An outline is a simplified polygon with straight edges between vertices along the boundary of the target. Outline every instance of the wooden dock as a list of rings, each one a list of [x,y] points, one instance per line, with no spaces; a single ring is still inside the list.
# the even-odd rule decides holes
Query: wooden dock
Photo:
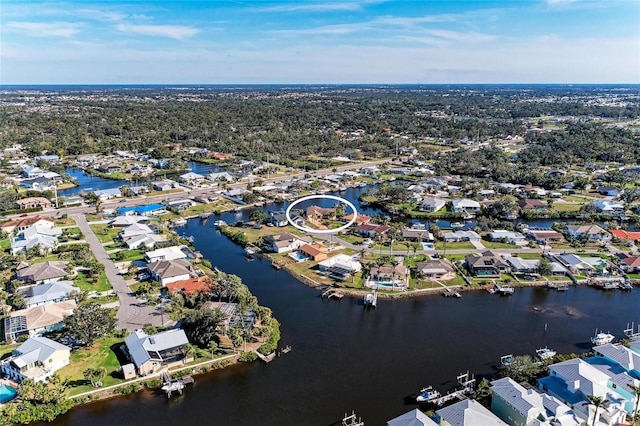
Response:
[[[461,298],[462,296],[460,293],[453,290],[449,288],[448,288],[441,294],[445,297],[451,298],[452,297],[457,298]]]
[[[435,399],[429,402],[440,407],[450,401],[457,399],[462,399],[466,397],[466,395],[470,394],[474,392],[476,380],[475,377],[468,372],[459,374],[457,377],[457,381],[461,388],[448,392],[447,394]]]
[[[169,399],[173,393],[178,392],[181,396],[184,389],[187,384],[193,384],[194,380],[191,376],[187,375],[177,379],[172,379],[169,373],[165,372],[160,376],[163,382],[163,386],[161,388],[166,394]]]
[[[325,290],[321,295],[322,298],[326,297],[328,299],[333,299],[340,300],[344,297],[344,293],[341,291],[337,289],[333,288],[328,288],[330,289]]]
[[[364,423],[361,418],[357,418],[355,412],[351,412],[353,413],[349,415],[345,414],[342,420],[342,426],[364,426]]]
[[[277,355],[276,352],[272,352],[271,354],[265,355],[264,355],[257,351],[255,351],[255,352],[260,359],[266,363],[268,363],[272,361],[276,356]]]

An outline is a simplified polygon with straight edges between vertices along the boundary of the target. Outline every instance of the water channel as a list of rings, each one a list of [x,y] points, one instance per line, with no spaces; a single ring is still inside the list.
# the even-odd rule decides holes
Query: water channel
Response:
[[[269,306],[282,324],[282,345],[292,345],[292,351],[271,363],[240,364],[197,377],[195,385],[182,396],[169,400],[159,393],[147,391],[81,406],[58,418],[54,425],[124,426],[160,424],[164,426],[191,424],[252,425],[330,425],[340,420],[345,412],[355,410],[368,425],[383,425],[387,420],[416,407],[412,399],[420,388],[430,384],[442,392],[454,387],[457,373],[469,370],[479,376],[493,374],[501,354],[532,354],[540,347],[547,346],[561,352],[586,352],[589,348],[589,339],[597,327],[620,337],[627,322],[640,322],[640,291],[607,293],[583,286],[561,293],[542,288],[518,288],[512,297],[502,297],[481,291],[465,293],[463,299],[446,299],[437,295],[399,300],[381,300],[376,311],[364,310],[360,298],[345,298],[341,301],[323,301],[318,291],[305,286],[284,271],[276,271],[265,259],[247,260],[242,250],[216,231],[211,222],[220,218],[230,223],[247,218],[249,212],[230,213],[204,220],[193,219],[177,231],[195,237],[194,246],[215,265],[226,272],[239,275],[263,305]],[[350,189],[340,195],[356,203],[360,189]]]

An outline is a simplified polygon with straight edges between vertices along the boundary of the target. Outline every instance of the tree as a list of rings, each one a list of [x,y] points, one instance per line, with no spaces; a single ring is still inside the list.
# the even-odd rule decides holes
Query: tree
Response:
[[[254,210],[250,215],[249,220],[254,221],[259,224],[265,223],[267,221],[268,217],[267,213],[262,210]]]
[[[93,387],[100,386],[103,384],[101,382],[106,374],[106,369],[101,367],[97,368],[89,368],[83,371],[83,375],[86,381],[90,381]]]
[[[593,395],[589,395],[587,396],[591,402],[595,407],[594,417],[593,419],[592,426],[595,426],[597,420],[598,414],[598,409],[603,405],[608,403],[609,401],[603,397],[601,397]]]
[[[214,355],[217,351],[219,347],[218,343],[215,341],[211,341],[208,346],[208,349],[211,355],[212,360],[214,357]]]
[[[538,272],[541,275],[546,276],[551,275],[553,269],[551,264],[549,260],[545,258],[542,258],[539,263]]]
[[[192,357],[196,353],[194,348],[191,344],[187,344],[182,347],[183,360],[183,364],[186,364],[188,358]]]
[[[111,311],[106,309],[101,308],[99,304],[93,302],[85,305],[82,305],[75,310],[74,314],[65,319],[65,327],[71,336],[77,340],[82,342],[89,347],[100,337],[113,331],[115,327],[116,321]]]
[[[209,344],[213,341],[217,341],[216,332],[219,324],[225,319],[225,315],[220,310],[204,309],[198,309],[190,312],[183,320],[182,327],[190,342],[204,349],[208,348]]]
[[[632,421],[631,424],[634,425],[636,424],[636,419],[638,414],[640,403],[640,385],[636,386],[637,385],[629,385],[629,386],[633,391],[635,395],[635,405],[632,417]]]

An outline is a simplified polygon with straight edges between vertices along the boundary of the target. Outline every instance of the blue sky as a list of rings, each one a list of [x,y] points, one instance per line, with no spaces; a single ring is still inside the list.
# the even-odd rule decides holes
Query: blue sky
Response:
[[[58,1],[2,0],[0,6],[0,84],[135,84],[386,83],[640,83],[640,2],[636,0],[577,0],[445,1],[431,0],[397,1],[389,0],[247,1]]]

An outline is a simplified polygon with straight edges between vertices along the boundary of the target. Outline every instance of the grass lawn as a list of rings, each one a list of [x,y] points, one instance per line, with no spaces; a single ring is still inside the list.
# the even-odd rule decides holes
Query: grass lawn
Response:
[[[4,345],[0,345],[0,359],[2,359],[6,356],[12,352],[12,350],[19,346],[18,344],[2,344]]]
[[[136,260],[141,260],[145,258],[145,251],[140,249],[133,250],[122,250],[118,252],[109,254],[109,258],[117,262],[131,261]],[[119,253],[123,253],[124,257],[121,258],[117,256]]]
[[[582,204],[557,203],[553,203],[553,209],[559,212],[576,211],[580,210],[582,206]]]
[[[55,261],[59,260],[58,254],[50,254],[50,255],[43,257],[39,257],[29,260],[33,263],[42,263],[48,261]]]
[[[112,288],[104,272],[101,272],[96,282],[95,278],[88,279],[84,273],[78,273],[78,275],[74,281],[75,285],[76,286],[85,291],[92,291],[101,292],[109,290]]]
[[[445,241],[437,241],[435,244],[435,250],[445,250],[445,248],[450,250],[465,249],[465,250],[470,249],[470,250],[475,249],[474,245],[470,242],[447,242],[445,247]],[[508,248],[512,248],[511,244]]]
[[[92,298],[88,298],[83,302],[80,304],[97,303],[101,305],[102,305],[118,301],[118,296],[116,295],[109,295],[107,296],[103,296]]]
[[[337,237],[352,244],[358,244],[363,243],[364,239],[363,237],[358,235],[344,234]]]
[[[377,245],[372,246],[372,252],[385,254],[389,254],[389,250],[390,250],[389,246],[377,244]],[[394,251],[407,251],[407,245],[394,243],[392,246],[391,250]],[[409,248],[409,251],[412,251],[412,248]]]
[[[8,239],[3,239],[1,240],[0,241],[0,248],[4,250],[6,250],[10,249],[11,245],[11,241]]]
[[[513,244],[499,242],[487,241],[483,240],[482,243],[486,248],[491,249],[508,249],[515,248]]]
[[[451,255],[446,255],[446,258],[455,263],[456,262],[462,260],[464,260],[467,255],[465,254],[449,254]]]
[[[634,274],[627,274],[628,277],[633,280],[640,280],[640,274],[638,273]]]
[[[534,259],[539,260],[541,259],[541,255],[537,253],[512,253],[512,256],[515,257],[519,257],[523,259]]]
[[[120,352],[118,348],[123,343],[123,339],[107,336],[101,338],[90,348],[84,348],[72,351],[70,358],[70,364],[57,372],[61,378],[69,381],[69,388],[66,393],[72,395],[96,389],[83,378],[83,372],[88,368],[104,368],[107,373],[102,380],[104,386],[109,386],[124,382],[125,380],[115,377],[120,366],[116,352]]]
[[[76,224],[74,220],[73,219],[66,217],[68,218],[55,219],[54,222],[56,226],[72,226]]]
[[[111,228],[106,224],[93,224],[89,226],[93,231],[101,243],[105,243],[114,241],[121,229],[117,228]]]

